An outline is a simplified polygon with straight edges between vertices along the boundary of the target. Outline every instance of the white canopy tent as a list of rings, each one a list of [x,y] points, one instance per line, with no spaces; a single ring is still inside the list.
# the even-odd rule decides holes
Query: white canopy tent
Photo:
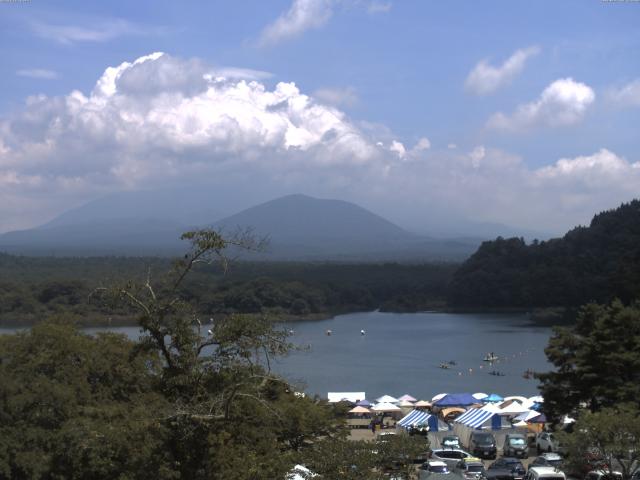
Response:
[[[400,397],[399,398],[398,400],[402,401],[415,402],[418,400],[412,396],[408,394],[405,394]]]
[[[337,403],[343,401],[347,401],[351,403],[355,403],[360,400],[366,399],[365,392],[328,392],[328,403]]]
[[[377,404],[378,403],[392,403],[394,404],[399,402],[399,399],[396,398],[389,395],[383,395],[383,396],[376,399]]]
[[[518,415],[529,411],[530,409],[524,406],[516,401],[514,401],[507,406],[499,410],[500,415]]]
[[[372,406],[370,410],[374,412],[400,412],[401,408],[391,403],[385,402],[381,402],[377,404],[373,406]]]

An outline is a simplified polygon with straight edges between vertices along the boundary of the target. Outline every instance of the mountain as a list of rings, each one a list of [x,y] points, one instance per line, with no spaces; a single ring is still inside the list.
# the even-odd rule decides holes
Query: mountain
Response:
[[[435,259],[448,260],[465,258],[478,242],[468,241],[438,240],[413,234],[385,219],[355,204],[340,200],[318,199],[304,195],[297,194],[283,197],[249,208],[215,223],[214,227],[233,232],[236,228],[251,227],[256,235],[269,237],[268,252],[261,258],[284,259],[381,260]]]
[[[528,244],[519,238],[503,239],[483,243],[480,247],[457,271],[450,286],[450,303],[455,306],[466,307],[543,307],[560,306],[575,307],[591,301],[606,303],[617,297],[626,302],[640,298],[640,200],[634,200],[615,209],[595,215],[588,227],[576,227],[561,238]]]
[[[339,200],[318,199],[303,195],[290,195],[259,204],[217,221],[213,212],[207,221],[203,219],[203,212],[212,212],[206,193],[198,199],[185,194],[190,200],[175,196],[173,202],[166,200],[160,201],[154,192],[136,192],[117,197],[107,197],[66,212],[48,223],[33,229],[6,233],[0,237],[0,250],[10,253],[71,256],[110,255],[174,255],[182,253],[186,246],[178,240],[181,232],[207,224],[231,233],[238,228],[251,228],[257,236],[267,236],[270,240],[268,251],[260,254],[243,254],[243,258],[261,260],[405,261],[426,260],[463,260],[481,243],[476,239],[436,239],[411,233],[383,218],[355,204]]]

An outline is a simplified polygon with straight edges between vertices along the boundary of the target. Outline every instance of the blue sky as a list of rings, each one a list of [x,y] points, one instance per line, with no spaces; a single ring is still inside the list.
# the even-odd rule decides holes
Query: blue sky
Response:
[[[637,194],[640,183],[639,137],[640,107],[640,2],[578,1],[511,2],[506,1],[280,0],[219,2],[30,2],[0,3],[1,70],[0,121],[0,231],[31,226],[95,197],[127,189],[150,188],[255,176],[263,180],[255,200],[295,191],[356,201],[414,229],[426,231],[443,218],[505,223],[557,233]],[[93,89],[106,70],[154,53],[167,54],[123,69],[107,99],[92,98]],[[274,119],[270,95],[281,82],[298,88],[276,97],[290,106]],[[200,83],[209,68],[226,81],[214,99]],[[123,138],[132,117],[145,119],[137,138],[146,138],[143,146]],[[222,112],[236,121],[232,138],[215,132],[226,126],[207,112]],[[261,86],[239,104],[235,101],[245,81]],[[182,81],[154,84],[153,97],[139,93],[164,74]],[[68,102],[74,90],[90,100],[75,108]],[[157,112],[169,113],[181,126],[178,133]]]

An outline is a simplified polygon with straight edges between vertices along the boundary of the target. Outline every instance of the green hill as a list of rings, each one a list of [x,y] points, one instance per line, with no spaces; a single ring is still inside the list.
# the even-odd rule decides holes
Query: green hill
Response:
[[[607,302],[616,297],[626,301],[640,297],[640,200],[634,200],[613,210],[603,212],[595,216],[588,227],[576,227],[561,238],[527,244],[523,239],[515,238],[505,239],[500,237],[493,241],[484,242],[474,254],[457,270],[450,285],[449,302],[453,307],[523,307],[578,306],[590,301]]]

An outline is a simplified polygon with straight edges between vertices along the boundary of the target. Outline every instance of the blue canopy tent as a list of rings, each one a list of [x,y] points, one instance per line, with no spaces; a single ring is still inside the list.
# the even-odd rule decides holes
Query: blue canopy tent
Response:
[[[357,406],[368,407],[372,406],[371,402],[365,399],[355,402]]]
[[[433,405],[441,408],[446,407],[458,406],[463,407],[472,405],[478,403],[478,401],[472,394],[464,393],[459,393],[457,394],[448,394],[443,397],[437,401],[433,403]]]
[[[501,402],[504,400],[501,396],[494,393],[493,393],[489,395],[489,396],[482,399],[482,402],[488,403]]]
[[[397,425],[403,428],[408,429],[413,426],[419,426],[426,425],[429,427],[429,431],[434,432],[450,430],[451,428],[448,424],[439,419],[436,415],[433,415],[423,410],[414,410],[398,421]]]

